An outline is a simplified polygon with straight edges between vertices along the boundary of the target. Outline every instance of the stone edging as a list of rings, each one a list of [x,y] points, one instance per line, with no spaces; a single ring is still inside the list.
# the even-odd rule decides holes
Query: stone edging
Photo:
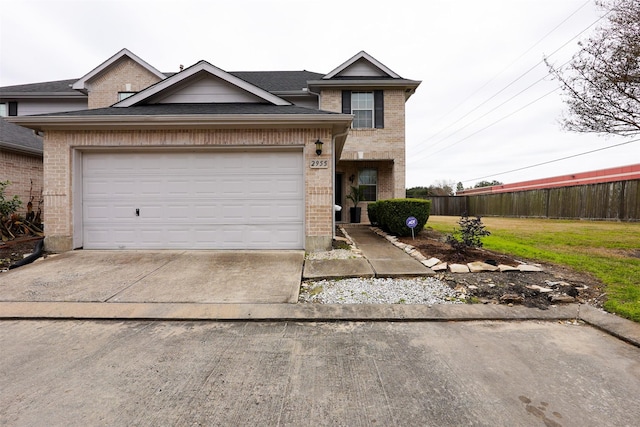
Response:
[[[369,227],[373,232],[386,239],[397,247],[403,250],[424,265],[434,271],[448,271],[452,273],[499,272],[519,271],[522,272],[539,272],[543,271],[540,266],[522,263],[516,267],[505,265],[500,265],[496,266],[480,261],[464,264],[447,264],[434,257],[428,258],[421,254],[419,250],[413,246],[399,241],[397,237],[389,234],[377,227]]]

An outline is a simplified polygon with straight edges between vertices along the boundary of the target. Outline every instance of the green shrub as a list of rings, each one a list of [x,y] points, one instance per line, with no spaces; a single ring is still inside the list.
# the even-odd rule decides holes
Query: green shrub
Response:
[[[424,227],[429,217],[431,202],[430,200],[412,199],[389,199],[376,202],[375,212],[374,214],[380,227],[392,234],[399,236],[409,236],[413,233],[410,228],[406,226],[406,221],[408,217],[412,216],[416,218],[418,223],[414,229],[414,233],[419,233]]]
[[[14,195],[11,199],[6,198],[4,193],[6,188],[10,183],[9,181],[0,181],[0,218],[7,218],[17,211],[22,204],[22,203],[18,196]]]
[[[452,246],[457,252],[464,252],[466,248],[481,248],[483,245],[481,238],[491,234],[485,227],[478,215],[476,218],[469,218],[465,213],[458,222],[460,229],[455,229],[453,234],[449,234],[446,239],[446,242]]]
[[[379,202],[372,202],[374,203],[369,203],[367,206],[367,211],[369,220],[371,224],[375,226],[379,225],[378,214]]]

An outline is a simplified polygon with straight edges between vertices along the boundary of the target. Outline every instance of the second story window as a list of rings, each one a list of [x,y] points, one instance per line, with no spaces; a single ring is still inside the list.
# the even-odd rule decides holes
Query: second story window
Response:
[[[15,116],[17,116],[18,104],[17,102],[8,102],[6,103],[0,103],[0,117]]]
[[[354,116],[352,127],[355,128],[374,128],[374,99],[373,92],[351,92],[351,112]]]
[[[352,128],[357,129],[369,129],[373,128],[380,129],[384,128],[384,94],[383,90],[364,91],[356,91],[342,90],[342,113],[347,114],[353,114],[354,118],[352,124]]]

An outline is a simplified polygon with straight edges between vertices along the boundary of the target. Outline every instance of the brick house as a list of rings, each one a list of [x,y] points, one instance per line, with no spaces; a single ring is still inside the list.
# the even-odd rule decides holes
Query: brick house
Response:
[[[12,122],[44,133],[44,190],[47,250],[60,251],[75,249],[290,249],[321,250],[330,248],[336,221],[348,220],[344,212],[334,213],[334,203],[347,208],[346,197],[349,187],[362,185],[367,201],[405,196],[405,103],[421,82],[404,79],[363,51],[326,74],[303,71],[263,72],[226,72],[203,60],[176,73],[162,73],[125,48],[79,79],[0,88],[0,103],[14,104]],[[52,96],[38,98],[45,91]]]
[[[43,175],[43,140],[31,130],[8,122],[0,117],[0,181],[10,181],[5,191],[5,197],[11,198],[16,194],[23,203],[21,212],[26,211],[27,204],[33,196],[34,209],[37,209],[42,189]]]

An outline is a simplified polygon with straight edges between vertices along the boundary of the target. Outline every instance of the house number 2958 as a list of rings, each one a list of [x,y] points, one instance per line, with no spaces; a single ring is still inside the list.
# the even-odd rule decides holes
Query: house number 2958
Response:
[[[324,160],[320,159],[314,159],[310,161],[310,168],[328,168],[329,164],[329,161],[325,159]]]

